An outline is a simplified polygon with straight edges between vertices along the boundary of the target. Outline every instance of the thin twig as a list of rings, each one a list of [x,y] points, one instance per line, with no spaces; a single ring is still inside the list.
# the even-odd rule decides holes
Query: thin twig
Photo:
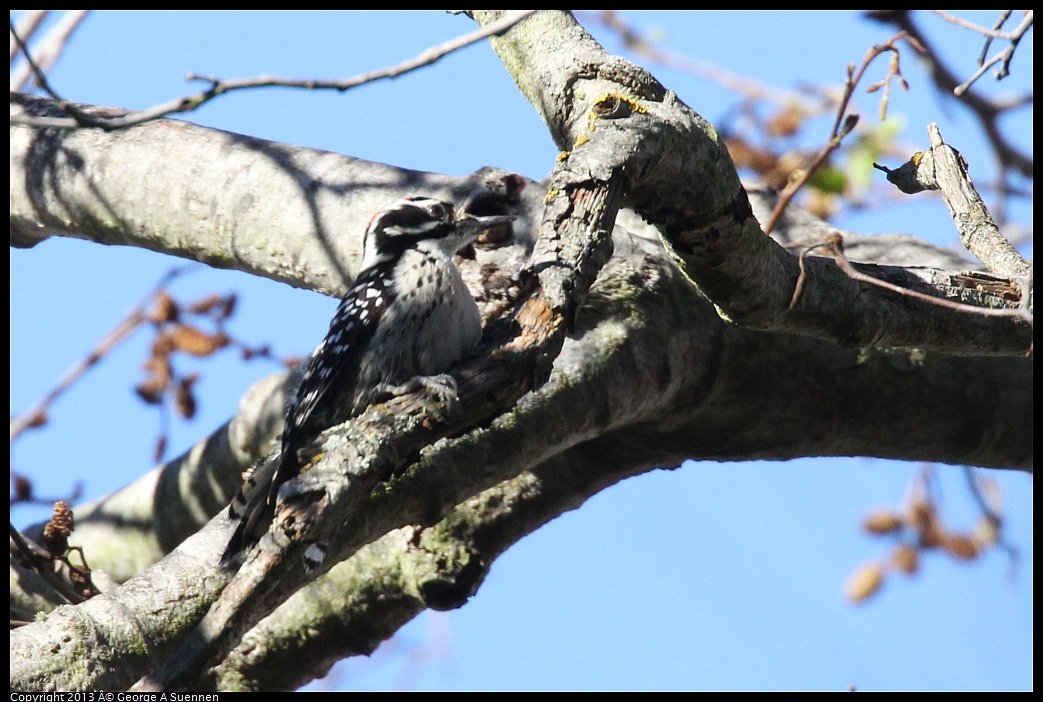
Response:
[[[770,235],[778,221],[784,213],[787,206],[796,194],[840,145],[843,138],[857,125],[858,115],[851,114],[846,117],[844,126],[841,132],[834,136],[830,140],[816,155],[808,166],[800,171],[787,185],[780,194],[771,215],[763,228],[765,234]]]
[[[57,594],[70,603],[82,602],[85,598],[71,588],[69,584],[54,571],[52,555],[34,542],[28,539],[23,535],[11,523],[9,533],[11,554],[22,562],[26,568],[30,568],[41,576],[54,590]]]
[[[176,113],[192,111],[220,95],[236,90],[264,87],[285,87],[311,89],[329,89],[343,91],[381,79],[392,78],[433,63],[451,53],[491,36],[500,34],[535,12],[535,9],[514,12],[487,26],[423,51],[417,56],[394,66],[367,72],[343,80],[318,80],[279,78],[272,76],[260,76],[251,78],[227,80],[192,74],[187,79],[207,81],[211,84],[208,90],[177,98],[144,110],[129,113],[120,117],[103,119],[74,113],[71,119],[49,118],[45,123],[34,117],[12,119],[12,123],[64,128],[95,127],[107,130],[122,129]]]
[[[154,299],[157,292],[167,286],[170,281],[197,266],[197,263],[176,268],[165,274],[155,288],[110,332],[93,348],[87,356],[69,369],[54,388],[45,395],[38,403],[25,413],[10,420],[10,438],[11,444],[28,428],[41,425],[45,421],[49,407],[89,370],[101,360],[116,346],[147,320],[146,306]]]
[[[1006,19],[1011,14],[1010,10],[1001,11],[1000,19],[997,26],[992,29],[989,29],[965,19],[948,13],[941,10],[932,10],[930,11],[944,20],[951,23],[981,34],[985,37],[999,39],[1011,39],[1013,33],[998,31],[998,28]]]
[[[684,55],[661,48],[643,36],[619,14],[611,9],[589,14],[592,21],[599,23],[618,34],[619,38],[628,49],[648,60],[688,73],[712,82],[752,100],[764,100],[783,106],[798,105],[803,112],[814,114],[827,109],[827,105],[812,102],[803,93],[780,89],[726,70],[709,62],[695,60]],[[823,96],[822,102],[831,104],[836,100]]]
[[[10,28],[11,36],[19,49],[23,55],[35,78],[39,87],[47,93],[53,100],[63,101],[61,97],[51,88],[42,69],[37,64],[25,43],[18,33],[13,20],[10,20]]]
[[[89,13],[86,9],[65,12],[40,40],[35,42],[32,53],[37,67],[45,74],[51,70],[67,46],[72,35]],[[20,92],[33,72],[26,62],[14,70],[11,77],[11,90]],[[29,43],[33,32],[20,27],[18,34],[25,43]],[[12,51],[17,50],[17,42],[12,35]],[[19,16],[19,25],[23,24]]]
[[[958,102],[972,111],[979,121],[983,132],[998,160],[1000,169],[999,182],[1005,185],[1009,179],[1007,174],[1013,171],[1027,179],[1032,179],[1034,175],[1033,159],[1030,155],[1018,149],[1009,139],[999,124],[1000,117],[1015,107],[1032,104],[1031,99],[996,102],[985,99],[972,91],[963,94]],[[867,15],[870,19],[891,24],[908,33],[909,39],[915,39],[924,49],[921,53],[921,59],[926,63],[925,72],[941,92],[952,93],[959,84],[957,77],[942,61],[939,55],[914,19],[909,11],[875,11]]]
[[[997,534],[996,544],[1005,550],[1015,564],[1021,559],[1018,549],[1003,539],[999,538],[1003,520],[1002,515],[993,507],[982,493],[975,469],[970,466],[963,466],[965,477],[972,496],[981,510],[986,520],[990,522],[996,530]]]
[[[889,51],[898,56],[898,50],[894,43],[904,38],[916,47],[916,42],[907,37],[904,31],[899,33],[880,45],[874,45],[867,53],[859,69],[855,71],[853,64],[848,65],[844,92],[839,105],[829,141],[818,153],[807,167],[783,189],[769,218],[763,227],[764,233],[770,235],[789,203],[800,189],[806,184],[855,126],[859,117],[854,114],[845,115],[848,105],[857,85],[874,59],[881,54]],[[897,60],[892,60],[887,77],[881,82],[888,87],[891,77],[898,76],[902,81],[903,87],[908,87],[901,75]],[[879,83],[868,90],[872,91],[879,88]],[[884,97],[885,102],[890,92],[886,89]]]
[[[13,64],[20,51],[20,42],[16,39],[16,35],[21,38],[23,42],[29,42],[36,31],[45,19],[50,11],[48,10],[28,10],[22,12],[18,17],[15,33],[10,36],[10,62]],[[11,89],[16,91],[16,87],[12,84]]]
[[[1015,51],[1023,35],[1033,23],[1033,11],[1026,11],[1022,22],[1014,31],[1007,33],[1000,33],[999,38],[1009,39],[1010,43],[1004,50],[985,61],[985,57],[993,36],[988,37],[984,48],[978,60],[979,68],[968,80],[953,89],[954,95],[959,96],[963,95],[977,79],[981,77],[987,70],[998,63],[1001,64],[994,75],[998,81],[1009,75],[1009,67]],[[983,28],[974,28],[980,30],[988,31]]]
[[[925,302],[957,311],[986,316],[1022,318],[1031,325],[1033,316],[1021,305],[1017,308],[988,308],[969,305],[929,295],[878,279],[858,271],[845,256],[843,252],[843,237],[838,233],[832,233],[825,241],[810,248],[805,254],[815,249],[823,250],[833,257],[836,264],[846,275],[854,280],[883,288],[901,295],[921,300]],[[798,279],[798,286],[802,282]]]
[[[97,121],[74,104],[67,101],[60,97],[50,85],[43,70],[33,58],[28,48],[17,32],[12,20],[11,22],[11,34],[25,58],[34,76],[39,87],[58,103],[59,107],[69,113],[78,124],[82,121]],[[32,118],[23,119],[19,118],[11,118],[11,124],[23,123],[27,121],[31,122]]]
[[[982,50],[977,60],[978,66],[983,65],[986,59],[993,37],[987,35]],[[993,26],[993,30],[999,30],[1010,16],[1012,14],[1012,10],[1002,10]]]

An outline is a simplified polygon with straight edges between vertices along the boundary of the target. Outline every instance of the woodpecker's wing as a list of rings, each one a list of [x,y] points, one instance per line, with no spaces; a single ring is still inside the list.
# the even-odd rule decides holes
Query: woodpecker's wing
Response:
[[[283,433],[283,459],[274,479],[269,499],[272,504],[280,485],[296,475],[296,453],[302,440],[308,440],[338,422],[350,417],[360,361],[390,301],[390,282],[380,266],[362,272],[341,302],[332,320],[327,335],[309,359],[293,405],[288,410]],[[325,408],[317,413],[316,408]]]
[[[241,519],[221,559],[227,563],[250,542],[259,538],[273,516],[279,488],[299,473],[298,450],[320,432],[351,417],[360,360],[390,301],[390,282],[380,265],[363,271],[341,302],[332,320],[328,334],[309,358],[293,404],[288,408],[284,426],[281,451],[277,460],[269,460],[249,476],[231,504],[229,516]]]

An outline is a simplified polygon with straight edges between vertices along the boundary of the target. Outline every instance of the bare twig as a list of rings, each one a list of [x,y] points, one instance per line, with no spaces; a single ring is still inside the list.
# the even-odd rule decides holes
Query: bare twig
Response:
[[[990,68],[998,63],[1001,64],[995,74],[997,81],[1005,78],[1009,73],[1009,65],[1015,51],[1022,37],[1033,23],[1033,11],[1029,10],[1025,11],[1021,24],[1011,32],[1002,32],[998,30],[1010,15],[1011,11],[1002,11],[993,29],[987,29],[963,19],[935,9],[933,12],[945,20],[984,35],[986,39],[985,45],[978,59],[979,69],[963,83],[953,89],[954,96],[962,96],[975,81],[979,78]],[[992,39],[1002,39],[1009,40],[1010,44],[1001,52],[986,60],[988,50],[991,45]]]
[[[21,38],[24,42],[29,42],[50,11],[48,10],[28,10],[22,12],[18,17],[15,27],[15,31],[10,38],[10,62],[13,64],[20,51],[20,42],[16,39],[16,35]],[[11,90],[16,89],[12,82]]]
[[[39,87],[47,93],[52,98],[60,101],[61,99],[56,92],[52,90],[47,81],[43,71],[34,59],[25,43],[18,33],[13,20],[10,20],[10,34],[14,43],[25,58],[28,66],[34,76]]]
[[[996,544],[1005,550],[1015,564],[1021,559],[1018,549],[1002,538],[1002,530],[1003,521],[1002,514],[997,503],[998,499],[994,496],[985,494],[990,488],[988,480],[979,476],[978,472],[972,466],[963,466],[964,474],[968,484],[969,491],[982,512],[984,518],[996,530]],[[999,489],[992,485],[991,489],[994,491]]]
[[[41,40],[35,43],[32,53],[32,61],[41,73],[45,74],[50,71],[66,47],[72,34],[87,16],[88,10],[66,11]],[[25,12],[30,16],[23,27],[22,17],[19,18],[17,32],[11,32],[12,63],[17,52],[21,49],[19,39],[28,43],[37,25],[31,23],[33,13]],[[11,90],[21,91],[30,76],[35,74],[33,66],[28,61],[12,73],[11,80]],[[29,52],[25,50],[25,56],[29,58]]]
[[[53,589],[55,593],[70,603],[82,602],[85,598],[74,590],[69,582],[68,583],[55,572],[53,564],[53,556],[40,546],[22,535],[11,523],[9,533],[11,557],[27,568],[39,574]]]
[[[853,64],[848,64],[844,92],[836,116],[829,141],[818,153],[807,167],[798,173],[797,177],[790,181],[783,190],[770,217],[763,227],[764,233],[770,235],[776,224],[795,195],[810,179],[857,124],[858,118],[855,114],[844,115],[856,87],[875,58],[885,52],[894,52],[887,76],[884,80],[870,87],[866,92],[873,92],[882,86],[886,87],[881,110],[881,119],[885,116],[891,78],[897,76],[905,89],[908,87],[901,75],[898,60],[899,52],[894,42],[904,38],[919,49],[916,42],[900,32],[882,44],[873,46],[864,57],[862,64],[856,72]]]
[[[854,280],[886,289],[904,296],[915,298],[936,305],[957,311],[985,316],[1022,318],[1032,325],[1032,314],[1026,310],[1024,302],[1028,295],[1023,297],[1022,304],[1017,308],[988,308],[969,305],[929,295],[878,279],[858,271],[845,256],[843,252],[843,237],[837,232],[827,237],[826,241],[810,248],[803,255],[815,249],[823,250],[834,259],[838,267],[847,275]],[[794,303],[803,285],[803,280],[799,278],[794,295]],[[803,277],[803,266],[801,272]]]
[[[157,292],[162,289],[172,280],[196,266],[190,265],[176,268],[165,274],[157,286],[83,359],[74,365],[50,392],[46,394],[36,405],[26,412],[10,420],[10,439],[12,443],[26,430],[46,422],[47,411],[52,404],[89,370],[99,362],[116,346],[148,319],[146,305],[154,299]]]
[[[1032,156],[1018,149],[1009,139],[998,123],[1000,117],[1008,110],[1032,102],[1022,100],[1009,101],[1002,104],[992,102],[969,90],[961,95],[960,103],[971,109],[981,124],[982,128],[998,159],[1001,171],[1000,182],[1006,182],[1006,172],[1013,170],[1025,178],[1031,179],[1035,176]],[[870,19],[891,24],[904,31],[924,48],[921,57],[926,64],[926,71],[940,91],[952,94],[960,83],[956,76],[941,60],[910,12],[898,10],[873,11],[867,15]]]
[[[979,66],[984,65],[993,37],[987,35],[981,52],[979,55],[977,62]],[[993,27],[993,31],[998,31],[1003,25],[1012,13],[1012,10],[1002,10],[999,15]]]
[[[1011,10],[1005,10],[1001,11],[1000,17],[996,25],[993,29],[989,29],[965,19],[948,13],[941,10],[930,10],[935,14],[946,21],[952,23],[983,35],[988,38],[1008,39],[1012,38],[1012,33],[997,31],[1011,14]],[[1027,12],[1031,15],[1031,10]]]
[[[612,9],[590,14],[591,19],[617,33],[624,45],[639,56],[662,65],[679,70],[712,82],[752,100],[762,100],[789,107],[797,104],[804,113],[813,114],[825,110],[821,103],[812,103],[804,93],[780,89],[729,71],[706,61],[699,61],[657,46],[626,21],[624,17]],[[836,100],[822,100],[832,105]]]
[[[982,517],[972,531],[957,530],[945,525],[940,516],[940,505],[931,484],[935,482],[936,470],[928,464],[909,485],[904,507],[897,510],[885,508],[875,510],[863,519],[863,529],[870,535],[888,537],[896,542],[888,558],[860,565],[849,579],[845,588],[847,596],[855,603],[863,602],[876,593],[887,575],[897,572],[912,575],[919,571],[921,557],[929,551],[940,551],[959,561],[965,562],[974,560],[986,551],[997,545],[1008,551],[1013,565],[1017,565],[1018,553],[1002,539],[1002,516],[999,508],[998,489],[986,481],[978,482],[972,469],[964,469],[970,489],[982,512]]]
[[[391,78],[433,63],[450,53],[507,30],[536,11],[524,10],[511,13],[493,24],[426,50],[417,56],[394,66],[367,72],[343,80],[325,80],[293,79],[268,76],[229,80],[190,74],[187,79],[207,81],[211,84],[207,90],[177,98],[144,110],[129,113],[119,117],[102,119],[70,110],[71,118],[65,119],[24,117],[11,122],[39,126],[68,128],[93,127],[109,130],[121,129],[172,114],[191,111],[220,95],[236,90],[273,86],[312,89],[328,89],[343,91],[380,79]],[[66,110],[71,106],[67,103],[63,103]]]

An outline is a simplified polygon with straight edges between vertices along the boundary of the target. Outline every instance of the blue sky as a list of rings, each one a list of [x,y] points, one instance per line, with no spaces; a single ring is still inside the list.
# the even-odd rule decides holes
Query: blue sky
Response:
[[[883,556],[888,546],[859,532],[860,518],[873,507],[899,504],[919,465],[862,459],[819,459],[772,463],[691,463],[617,484],[518,544],[497,561],[479,593],[461,610],[421,615],[375,656],[343,666],[334,685],[344,689],[847,689],[1031,689],[1033,549],[1032,479],[1024,474],[989,471],[1004,492],[1008,539],[1022,554],[1017,566],[997,551],[968,566],[930,555],[917,578],[891,579],[876,599],[857,608],[842,599],[841,584],[858,562]],[[139,109],[190,91],[183,75],[342,77],[395,63],[475,27],[469,19],[439,13],[98,13],[88,17],[53,73],[53,84],[67,99]],[[487,44],[468,48],[414,74],[336,95],[277,89],[228,95],[186,118],[200,124],[418,169],[461,175],[490,164],[542,179],[558,154],[545,129]],[[34,249],[11,251],[11,413],[27,409],[178,261],[148,252],[53,238]],[[33,477],[38,493],[62,497],[81,479],[88,499],[104,495],[148,469],[159,420],[132,396],[149,340],[140,333],[58,403],[48,428],[24,438],[13,448],[12,465]],[[778,88],[839,85],[846,66],[895,33],[849,13],[642,13],[625,15],[673,50]],[[240,338],[285,354],[306,355],[321,338],[337,301],[235,272],[201,270],[179,280],[173,290],[185,299],[234,290],[241,299],[231,330]],[[902,66],[912,90],[893,94],[891,110],[911,151],[926,145],[925,124],[937,121],[946,139],[964,153],[977,184],[988,184],[995,168],[970,113],[940,98],[908,52]],[[173,422],[169,455],[177,455],[227,418],[250,383],[274,369],[263,360],[244,365],[231,353],[202,368],[200,416],[192,423]],[[881,213],[871,208],[843,215],[839,225],[868,233],[905,231],[944,245],[959,245],[943,203],[919,196]],[[638,60],[712,123],[727,117],[739,99],[716,84]],[[920,16],[955,71],[969,76],[982,43],[972,32]],[[945,519],[966,528],[976,519],[959,468],[938,467]],[[1032,87],[1032,34],[1022,42],[1006,82],[983,78],[978,88],[990,96],[1012,95]],[[1030,110],[1003,122],[1024,149],[1033,148]],[[858,96],[866,126],[875,122],[875,97]],[[19,507],[13,517],[17,525],[39,520],[43,512]],[[580,16],[610,51],[623,51],[618,42]],[[1030,204],[1012,211],[1024,223],[1032,223]],[[977,22],[991,25],[992,13],[974,13]],[[817,132],[823,140],[830,126],[823,118]]]

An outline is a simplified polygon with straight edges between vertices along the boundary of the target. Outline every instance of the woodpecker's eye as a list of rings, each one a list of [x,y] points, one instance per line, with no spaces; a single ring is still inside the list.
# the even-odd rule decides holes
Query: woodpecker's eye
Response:
[[[428,209],[429,213],[435,218],[440,220],[446,218],[446,210],[445,206],[441,203],[437,203],[432,205]]]

